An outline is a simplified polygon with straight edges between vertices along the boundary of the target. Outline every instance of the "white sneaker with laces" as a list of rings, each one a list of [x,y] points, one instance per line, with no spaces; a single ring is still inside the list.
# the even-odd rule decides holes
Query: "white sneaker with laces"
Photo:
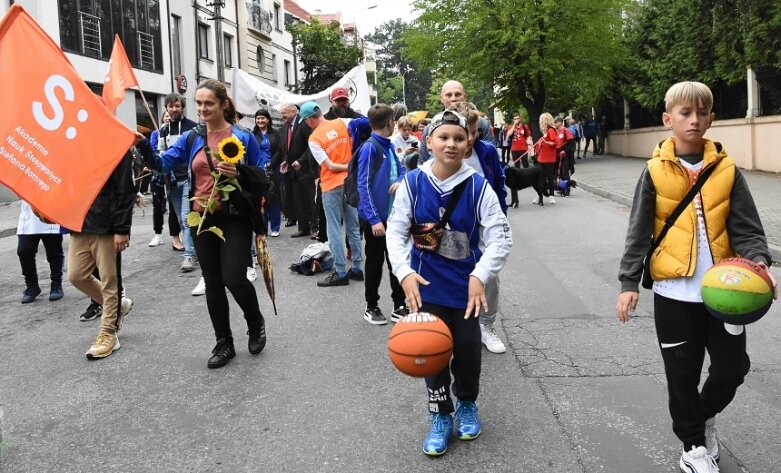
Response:
[[[689,452],[684,451],[680,459],[679,465],[682,472],[685,473],[718,473],[719,469],[713,457],[708,454],[708,450],[704,447],[700,446],[698,447],[694,446]]]
[[[190,293],[194,296],[200,296],[205,294],[205,281],[203,277],[201,277],[198,283],[195,288]]]
[[[539,204],[540,200],[539,197],[540,196],[536,197],[535,198],[532,202],[532,204]]]
[[[279,237],[280,233],[279,231],[271,231],[270,234],[271,237]]]
[[[497,335],[494,328],[493,324],[484,324],[480,324],[481,337],[481,341],[490,352],[498,354],[505,353],[506,351],[506,347]]]
[[[148,245],[150,247],[155,247],[160,245],[163,243],[163,239],[162,234],[155,234],[153,238],[151,240]]]
[[[548,204],[552,204],[550,205],[556,204],[556,201],[554,196],[549,196],[548,199]]]
[[[718,462],[720,455],[720,449],[718,433],[715,427],[715,417],[711,417],[705,421],[705,446],[709,454],[714,460]]]
[[[247,272],[246,276],[247,278],[250,282],[254,282],[257,278],[257,273],[254,267],[247,267]]]

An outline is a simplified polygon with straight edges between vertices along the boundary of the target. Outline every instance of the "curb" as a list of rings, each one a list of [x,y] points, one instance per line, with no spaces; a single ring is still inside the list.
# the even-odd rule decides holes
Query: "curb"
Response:
[[[628,207],[632,207],[633,197],[625,194],[611,191],[578,179],[577,183],[579,187],[588,192],[608,199]],[[768,243],[768,247],[772,257],[774,266],[781,266],[781,247]]]

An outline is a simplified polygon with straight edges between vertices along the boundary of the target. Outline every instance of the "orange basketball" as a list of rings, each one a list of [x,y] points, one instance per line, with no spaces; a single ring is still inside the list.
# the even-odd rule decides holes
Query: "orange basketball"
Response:
[[[452,353],[453,342],[450,330],[446,324],[435,315],[423,312],[409,314],[399,321],[391,330],[388,341],[388,350],[390,358],[395,367],[407,375],[415,377],[423,377],[435,375],[448,366]]]

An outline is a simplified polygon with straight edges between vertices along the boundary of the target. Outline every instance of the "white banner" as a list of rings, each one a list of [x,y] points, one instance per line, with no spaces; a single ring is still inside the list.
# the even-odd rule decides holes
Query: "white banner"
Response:
[[[359,65],[354,68],[332,86],[321,92],[310,95],[299,95],[276,88],[239,69],[233,69],[232,86],[233,101],[237,110],[246,116],[252,117],[257,110],[261,108],[278,110],[283,103],[292,103],[300,105],[308,101],[316,101],[325,114],[331,106],[330,99],[330,92],[337,87],[343,87],[347,89],[350,97],[351,107],[358,112],[365,115],[370,107],[369,88],[364,65]]]

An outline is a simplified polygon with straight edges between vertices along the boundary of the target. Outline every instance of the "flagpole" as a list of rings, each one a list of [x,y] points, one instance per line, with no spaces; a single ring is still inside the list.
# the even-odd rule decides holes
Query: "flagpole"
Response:
[[[154,126],[155,130],[159,130],[156,120],[152,113],[147,101],[142,90],[139,84],[138,88],[138,92],[139,90],[143,102],[146,109]]]

